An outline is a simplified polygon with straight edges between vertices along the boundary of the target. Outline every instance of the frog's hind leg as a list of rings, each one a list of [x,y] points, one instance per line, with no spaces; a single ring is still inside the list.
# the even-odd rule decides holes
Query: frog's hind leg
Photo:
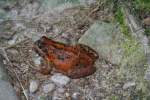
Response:
[[[81,78],[91,75],[96,71],[96,67],[91,66],[87,66],[87,67],[77,69],[77,70],[72,72],[72,73],[66,75],[73,79]]]
[[[83,52],[87,54],[88,54],[88,57],[89,55],[92,59],[96,59],[95,60],[99,58],[99,54],[93,49],[86,45],[82,44],[78,44],[82,51]]]

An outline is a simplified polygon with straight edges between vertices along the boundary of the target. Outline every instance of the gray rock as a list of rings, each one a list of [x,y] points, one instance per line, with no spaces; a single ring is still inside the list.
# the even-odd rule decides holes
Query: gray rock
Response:
[[[13,88],[10,84],[10,83],[3,80],[0,80],[0,100],[19,100],[17,97]]]
[[[65,91],[65,89],[61,87],[57,89],[58,93],[64,93]]]
[[[121,60],[122,54],[121,50],[118,47],[122,37],[118,32],[117,28],[114,27],[117,26],[111,23],[106,23],[102,22],[98,21],[100,22],[95,22],[85,34],[79,39],[79,43],[87,45],[91,47],[99,53],[99,55],[103,57],[111,62],[115,64],[119,64]]]
[[[70,82],[70,78],[62,74],[58,73],[54,74],[51,78],[51,79],[57,86],[61,87],[66,85]]]
[[[39,81],[37,80],[31,80],[30,82],[29,89],[30,93],[32,93],[36,92],[39,86]]]
[[[140,44],[138,39],[136,39],[131,36],[127,36],[119,31],[117,27],[115,27],[115,25],[111,23],[97,22],[95,22],[83,36],[79,39],[79,43],[87,45],[91,47],[95,50],[96,50],[100,57],[100,58],[104,59],[108,61],[112,64],[118,65],[118,70],[115,71],[114,75],[118,75],[117,76],[119,80],[124,79],[131,79],[135,82],[127,83],[122,87],[125,89],[134,86],[136,81],[141,82],[136,84],[137,87],[141,85],[139,84],[143,84],[142,86],[146,86],[145,83],[146,84],[143,78],[143,74],[141,73],[145,73],[145,70],[147,66],[145,66],[147,63],[146,58],[143,47],[142,43]],[[98,77],[100,77],[101,74],[107,77],[107,79],[113,78],[112,77],[112,76],[105,74],[105,70],[103,71],[104,73],[100,73],[102,72],[98,70],[102,68],[99,68],[99,63],[98,61],[95,65],[97,68],[98,69],[96,75]],[[105,83],[101,83],[104,87],[108,85]],[[115,80],[114,78],[114,83],[116,83]],[[149,76],[147,77],[150,77],[150,74],[148,74]],[[103,68],[106,69],[108,68]],[[141,87],[144,88],[146,87]]]
[[[130,66],[128,67],[133,66],[143,64],[145,60],[145,56],[143,47],[140,45],[136,45],[134,44],[138,44],[138,40],[137,42],[134,38],[129,38],[123,35],[114,24],[110,23],[106,23],[98,21],[99,22],[95,22],[85,34],[79,39],[79,43],[84,44],[89,46],[95,50],[96,50],[100,57],[112,63],[113,64],[124,66]],[[131,51],[129,50],[132,49],[136,48],[135,51]],[[129,52],[128,56],[125,54]],[[130,65],[127,65],[127,63],[130,63]],[[133,47],[128,47],[131,45]]]
[[[71,97],[72,97],[72,100],[80,100],[81,98],[80,93],[76,92],[74,93],[73,93]]]
[[[43,91],[44,93],[48,93],[54,90],[55,89],[55,85],[51,83],[47,84],[43,86]]]
[[[39,66],[41,63],[41,58],[38,54],[34,53],[34,55],[32,57],[33,61],[36,66]]]
[[[18,51],[17,50],[12,48],[12,49],[7,50],[7,52],[13,54],[13,55],[17,55],[18,53]]]
[[[136,85],[134,81],[129,81],[131,82],[128,82],[123,85],[123,89],[127,89]]]

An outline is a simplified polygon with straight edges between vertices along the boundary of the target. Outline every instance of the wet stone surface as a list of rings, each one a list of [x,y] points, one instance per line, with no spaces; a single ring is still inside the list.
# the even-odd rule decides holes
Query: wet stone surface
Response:
[[[3,100],[19,100],[17,96],[16,97],[16,93],[10,83],[3,80],[0,80],[0,99]]]

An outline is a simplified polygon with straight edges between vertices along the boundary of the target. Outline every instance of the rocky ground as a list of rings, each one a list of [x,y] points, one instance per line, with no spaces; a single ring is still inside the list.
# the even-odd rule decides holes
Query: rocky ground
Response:
[[[10,89],[5,86],[6,90],[10,90],[12,89],[10,97],[13,95],[15,100],[16,98],[13,93],[13,89],[15,90],[17,95],[18,99],[23,100],[149,100],[149,70],[148,57],[149,52],[148,39],[144,34],[143,30],[142,25],[137,23],[136,19],[128,12],[129,8],[125,6],[121,6],[121,13],[119,9],[115,14],[114,11],[115,5],[112,1],[80,0],[37,0],[12,0],[8,1],[2,0],[0,3],[1,7],[0,8],[0,47],[1,53],[4,57],[3,62],[5,65],[5,67],[9,76],[9,80],[13,87]],[[42,59],[39,55],[34,52],[33,47],[33,43],[42,36],[46,36],[54,40],[62,42],[68,44],[73,44],[80,43],[88,45],[97,51],[100,57],[96,62],[94,66],[98,69],[93,75],[84,78],[78,79],[72,79],[60,73],[53,71],[48,75],[43,75],[35,70],[42,63]],[[119,21],[124,16],[124,22]],[[8,79],[6,75],[2,76],[2,81],[4,77]],[[116,17],[118,13],[121,17]],[[126,25],[129,28],[126,31]],[[0,77],[4,74],[0,73]],[[0,84],[4,84],[4,83],[0,81]],[[0,90],[0,94],[4,91]],[[0,99],[4,97],[0,95]],[[116,21],[117,18],[120,19]],[[121,15],[122,13],[125,15]]]

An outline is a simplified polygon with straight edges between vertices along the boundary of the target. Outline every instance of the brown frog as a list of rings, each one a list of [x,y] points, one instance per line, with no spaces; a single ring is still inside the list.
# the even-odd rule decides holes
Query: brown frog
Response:
[[[95,51],[91,48],[85,45],[81,44],[77,44],[73,46],[54,41],[44,36],[39,39],[39,40],[35,42],[35,51],[37,51],[43,58],[47,60],[53,64],[56,70],[72,78],[80,78],[85,77],[92,74],[96,71],[96,68],[93,66],[95,61],[99,58],[99,57],[96,51]],[[41,69],[43,73],[44,74],[48,74],[50,70],[47,70],[51,68],[43,69]]]

